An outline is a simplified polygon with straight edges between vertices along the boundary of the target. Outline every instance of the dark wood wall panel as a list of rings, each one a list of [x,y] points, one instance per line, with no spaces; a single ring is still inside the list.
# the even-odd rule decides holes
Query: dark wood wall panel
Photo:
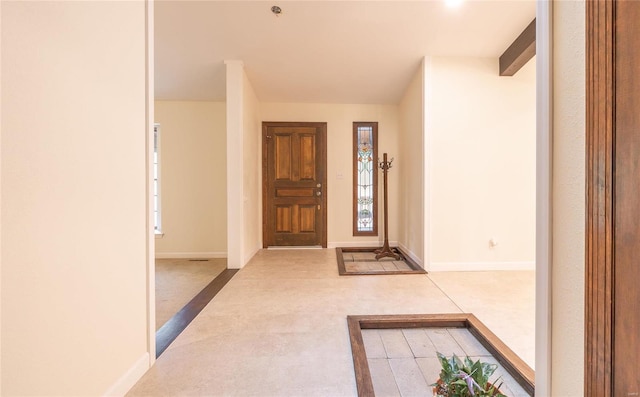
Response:
[[[616,3],[615,49],[615,168],[614,209],[615,213],[614,246],[614,286],[613,391],[613,396],[640,396],[640,366],[637,361],[640,355],[640,264],[638,248],[640,247],[640,73],[640,3],[636,1],[621,1]]]
[[[640,45],[640,1],[611,1],[593,0],[586,2],[587,64],[587,204],[585,347],[585,395],[591,397],[640,396],[640,367],[637,362],[640,352],[640,290],[637,285],[640,280],[640,262],[637,258],[640,245]]]
[[[613,251],[612,247],[613,235],[613,165],[615,120],[614,119],[614,42],[615,3],[610,1],[595,0],[586,2],[586,175],[586,223],[585,358],[585,396],[594,397],[612,397],[612,335],[613,313],[612,307],[613,287]]]

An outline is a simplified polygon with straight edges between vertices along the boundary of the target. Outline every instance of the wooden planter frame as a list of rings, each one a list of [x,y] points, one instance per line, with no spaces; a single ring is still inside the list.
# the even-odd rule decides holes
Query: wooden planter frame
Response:
[[[358,397],[368,397],[375,396],[371,375],[369,369],[361,329],[416,328],[467,328],[472,335],[485,347],[502,366],[531,396],[535,395],[535,388],[534,371],[476,317],[469,313],[459,313],[457,314],[379,315],[353,316],[347,316],[358,393]]]

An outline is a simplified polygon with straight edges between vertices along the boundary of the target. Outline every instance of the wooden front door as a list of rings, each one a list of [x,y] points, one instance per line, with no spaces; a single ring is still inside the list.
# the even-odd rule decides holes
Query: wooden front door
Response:
[[[326,123],[263,122],[263,246],[321,246],[327,248],[326,143]]]

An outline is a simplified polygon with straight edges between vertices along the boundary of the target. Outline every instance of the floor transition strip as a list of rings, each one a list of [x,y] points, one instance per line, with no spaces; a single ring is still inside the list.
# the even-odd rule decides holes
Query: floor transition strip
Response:
[[[232,278],[238,271],[238,269],[226,269],[214,279],[175,315],[162,326],[156,333],[156,359],[160,356],[177,337],[203,309]]]

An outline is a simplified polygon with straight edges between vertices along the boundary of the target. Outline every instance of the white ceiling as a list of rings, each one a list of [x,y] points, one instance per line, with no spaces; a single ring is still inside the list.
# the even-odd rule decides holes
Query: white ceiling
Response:
[[[457,9],[446,7],[443,0],[417,1],[155,1],[155,82],[156,100],[225,100],[225,60],[241,60],[257,96],[261,101],[278,102],[359,103],[389,104],[398,102],[425,55],[495,57],[498,74],[497,59],[535,16],[535,1],[497,1],[467,0]],[[272,5],[279,5],[283,11],[277,18],[270,10]]]

